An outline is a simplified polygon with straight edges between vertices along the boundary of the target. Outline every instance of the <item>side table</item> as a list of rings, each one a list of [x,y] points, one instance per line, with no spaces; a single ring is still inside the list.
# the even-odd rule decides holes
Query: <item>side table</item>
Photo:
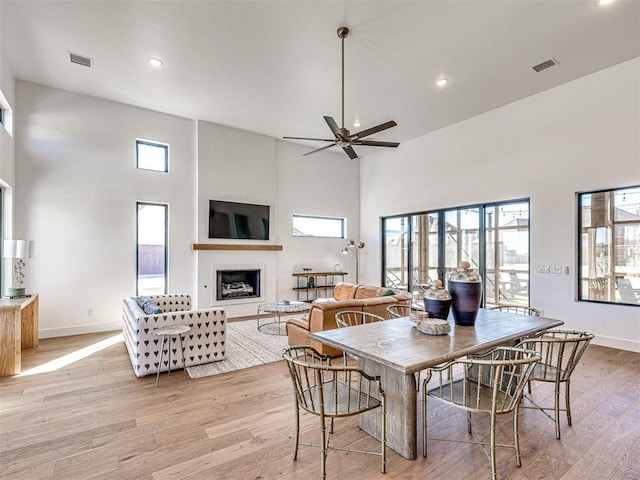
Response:
[[[297,313],[307,312],[311,309],[311,304],[304,302],[275,302],[273,303],[266,303],[258,305],[257,310],[257,329],[263,333],[274,335],[286,335],[286,330],[281,319],[281,315],[289,315]],[[269,319],[269,321],[261,323],[260,314],[262,313],[270,313],[274,315],[274,319]]]
[[[155,330],[153,335],[162,336],[160,355],[155,385],[157,388],[164,352],[164,348],[167,337],[169,338],[168,347],[168,375],[170,375],[171,369],[171,336],[177,336],[179,340],[181,356],[183,367],[186,374],[186,367],[184,357],[184,350],[183,346],[182,335],[190,331],[192,327],[188,325],[173,325],[171,326],[162,327]]]

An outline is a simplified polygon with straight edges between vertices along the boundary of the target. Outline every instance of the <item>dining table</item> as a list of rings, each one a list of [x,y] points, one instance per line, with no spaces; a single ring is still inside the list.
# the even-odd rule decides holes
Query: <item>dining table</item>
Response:
[[[312,333],[310,338],[357,357],[359,367],[368,374],[380,376],[385,396],[387,413],[386,436],[387,446],[407,459],[415,459],[417,455],[417,389],[415,373],[446,362],[498,346],[511,345],[517,340],[544,330],[562,325],[564,321],[543,317],[518,314],[496,310],[480,309],[474,326],[460,326],[455,324],[451,313],[449,317],[450,333],[442,335],[430,335],[418,331],[409,317],[405,317]],[[379,439],[381,430],[380,417],[373,412],[368,412],[358,417],[358,426],[371,435]]]

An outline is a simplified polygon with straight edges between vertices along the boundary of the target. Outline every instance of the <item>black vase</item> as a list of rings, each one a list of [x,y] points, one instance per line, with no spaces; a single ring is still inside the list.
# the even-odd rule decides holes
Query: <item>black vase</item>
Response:
[[[424,297],[424,303],[425,311],[429,313],[429,317],[447,320],[449,313],[451,305],[451,300],[434,299]]]
[[[452,297],[452,309],[453,315],[456,325],[467,326],[473,326],[475,322],[482,298],[482,283],[478,282],[460,282],[450,280],[448,285],[449,291]]]

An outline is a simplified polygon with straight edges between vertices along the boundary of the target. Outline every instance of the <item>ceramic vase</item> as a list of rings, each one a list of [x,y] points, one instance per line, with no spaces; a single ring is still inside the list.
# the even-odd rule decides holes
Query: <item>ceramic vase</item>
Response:
[[[450,310],[452,298],[448,291],[443,288],[441,280],[435,280],[430,288],[425,292],[424,299],[424,304],[425,310],[431,318],[437,318],[447,320]]]
[[[449,279],[448,285],[452,300],[452,312],[456,325],[467,326],[473,326],[475,322],[482,298],[482,282],[478,273],[470,269],[470,264],[467,262],[461,262],[460,267],[456,271],[452,273]]]

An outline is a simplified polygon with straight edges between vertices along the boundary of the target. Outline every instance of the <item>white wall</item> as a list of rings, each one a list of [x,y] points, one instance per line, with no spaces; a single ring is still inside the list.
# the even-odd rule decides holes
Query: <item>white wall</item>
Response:
[[[567,328],[592,331],[596,336],[594,343],[632,350],[640,352],[640,308],[620,305],[605,305],[575,301],[576,269],[576,192],[640,184],[640,59],[635,59],[402,144],[397,150],[374,154],[361,164],[361,227],[364,239],[372,247],[363,251],[364,277],[368,283],[380,283],[380,258],[379,229],[381,216],[487,202],[530,197],[531,219],[531,305],[544,311],[545,315],[564,320]],[[571,265],[570,275],[537,274],[539,264]],[[388,178],[390,169],[395,173],[393,179]]]
[[[169,203],[170,221],[169,291],[191,293],[194,289],[194,255],[189,249],[195,235],[195,130],[193,121],[29,83],[18,81],[16,88],[17,105],[16,142],[16,228],[24,237],[35,241],[35,257],[28,261],[26,287],[40,294],[40,337],[48,337],[120,328],[122,298],[135,293],[136,269],[136,201]],[[136,137],[170,143],[170,174],[136,169],[135,145]]]
[[[161,202],[170,204],[169,291],[192,294],[195,306],[210,306],[210,270],[212,263],[231,264],[242,263],[265,265],[271,276],[267,286],[267,300],[293,299],[293,267],[308,264],[324,269],[335,265],[344,240],[292,239],[291,213],[346,216],[355,236],[359,222],[359,165],[340,154],[329,153],[300,157],[307,149],[271,138],[205,122],[189,120],[21,81],[17,82],[16,165],[16,224],[19,234],[36,242],[35,257],[27,262],[27,288],[40,294],[40,338],[116,329],[120,326],[122,297],[135,294],[135,201]],[[283,252],[193,252],[192,243],[215,243],[207,239],[208,199],[271,204],[271,239],[267,242],[251,242],[283,245]],[[170,143],[170,174],[135,169],[135,143],[136,137]],[[226,308],[230,316],[255,314],[255,303]],[[216,243],[235,243],[230,240]]]

